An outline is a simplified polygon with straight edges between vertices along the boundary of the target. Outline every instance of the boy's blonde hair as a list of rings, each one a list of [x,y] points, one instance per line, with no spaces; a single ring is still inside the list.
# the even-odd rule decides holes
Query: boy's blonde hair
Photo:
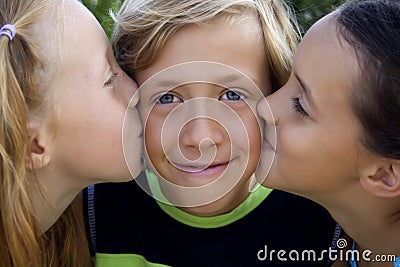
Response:
[[[231,15],[240,14],[247,10],[253,10],[258,17],[262,30],[265,47],[272,73],[272,89],[276,90],[285,83],[289,75],[295,49],[299,39],[298,28],[290,9],[282,0],[171,0],[167,1],[143,0],[126,0],[117,15],[112,15],[116,23],[112,39],[112,45],[118,62],[127,73],[133,77],[135,72],[149,67],[158,55],[169,38],[182,27],[188,24],[204,24],[223,15]]]

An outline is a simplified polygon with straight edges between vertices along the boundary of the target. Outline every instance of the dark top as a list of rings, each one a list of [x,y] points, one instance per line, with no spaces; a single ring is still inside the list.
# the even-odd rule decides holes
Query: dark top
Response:
[[[338,237],[340,229],[325,209],[310,200],[277,190],[268,191],[264,199],[243,217],[232,221],[225,225],[210,227],[206,225],[202,227],[190,225],[180,221],[164,211],[162,205],[176,208],[159,202],[142,190],[135,181],[124,183],[112,183],[95,185],[89,189],[89,203],[87,188],[84,193],[84,210],[89,241],[93,254],[119,254],[140,255],[144,257],[142,261],[180,267],[243,266],[330,266],[328,253],[321,253],[336,244],[334,239]],[[286,254],[281,254],[279,259],[278,250],[284,250]],[[103,266],[117,266],[104,264]]]

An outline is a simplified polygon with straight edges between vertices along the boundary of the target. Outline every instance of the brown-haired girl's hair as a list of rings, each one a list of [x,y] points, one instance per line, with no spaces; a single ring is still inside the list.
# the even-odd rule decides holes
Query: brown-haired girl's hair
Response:
[[[382,156],[394,159],[400,159],[400,51],[400,0],[357,0],[348,2],[337,11],[337,24],[340,35],[353,47],[358,60],[361,71],[360,81],[352,92],[352,106],[363,128],[361,140],[370,151]]]
[[[285,83],[288,78],[290,72],[293,56],[299,37],[297,25],[289,8],[282,0],[183,0],[161,1],[149,0],[129,1],[124,2],[119,12],[113,17],[116,23],[112,39],[112,44],[117,60],[123,69],[133,78],[135,71],[141,70],[151,65],[168,39],[182,27],[188,24],[204,24],[222,15],[229,15],[240,14],[245,10],[253,10],[258,17],[262,31],[265,45],[272,74],[273,89],[275,90]]]
[[[82,209],[69,207],[58,222],[43,235],[34,216],[32,201],[27,191],[28,186],[33,186],[38,184],[28,180],[26,165],[29,160],[29,147],[27,129],[27,123],[32,110],[37,110],[44,102],[44,89],[37,84],[37,70],[43,68],[46,55],[42,54],[33,37],[33,25],[41,19],[55,2],[51,0],[0,0],[0,27],[6,24],[12,24],[16,30],[16,36],[11,40],[5,35],[0,36],[0,179],[0,266],[14,267],[73,266],[90,266],[78,259],[80,244],[85,245],[83,235],[84,231],[80,226],[81,218],[77,217]]]

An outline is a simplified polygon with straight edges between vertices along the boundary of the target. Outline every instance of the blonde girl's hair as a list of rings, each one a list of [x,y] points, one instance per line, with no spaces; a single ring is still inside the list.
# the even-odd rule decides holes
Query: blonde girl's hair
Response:
[[[32,110],[36,110],[43,104],[45,91],[37,82],[37,70],[44,68],[45,58],[32,35],[34,24],[47,14],[50,6],[57,2],[53,0],[0,0],[0,27],[6,24],[12,24],[16,30],[16,36],[11,40],[6,36],[0,36],[0,178],[0,266],[14,267],[27,266],[32,267],[55,266],[79,266],[77,256],[77,241],[82,234],[82,229],[76,226],[78,221],[77,214],[71,207],[67,209],[59,221],[44,234],[41,233],[33,211],[33,206],[27,188],[36,184],[28,180],[26,165],[29,157],[29,146],[27,130],[28,119]]]
[[[262,29],[263,37],[268,57],[267,59],[272,71],[272,81],[274,90],[285,83],[289,76],[295,49],[299,40],[299,35],[298,27],[291,10],[283,0],[173,0],[167,1],[145,0],[126,0],[117,14],[112,14],[115,21],[115,26],[112,38],[112,44],[118,62],[127,73],[133,77],[135,71],[144,69],[151,65],[169,38],[182,27],[188,24],[204,24],[222,15],[231,15],[240,14],[249,9],[256,13]]]

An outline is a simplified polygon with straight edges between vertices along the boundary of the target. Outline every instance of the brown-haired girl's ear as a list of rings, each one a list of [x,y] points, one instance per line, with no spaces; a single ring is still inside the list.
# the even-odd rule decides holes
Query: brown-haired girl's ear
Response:
[[[28,155],[26,163],[27,170],[37,170],[42,168],[48,165],[50,161],[50,156],[48,144],[50,139],[46,128],[43,124],[34,121],[30,121],[27,126],[28,138],[29,138],[28,149]]]
[[[369,173],[365,173],[362,177],[360,177],[362,185],[367,192],[376,196],[381,197],[389,198],[396,197],[400,196],[400,160],[386,158],[380,160],[380,164],[370,168]]]

